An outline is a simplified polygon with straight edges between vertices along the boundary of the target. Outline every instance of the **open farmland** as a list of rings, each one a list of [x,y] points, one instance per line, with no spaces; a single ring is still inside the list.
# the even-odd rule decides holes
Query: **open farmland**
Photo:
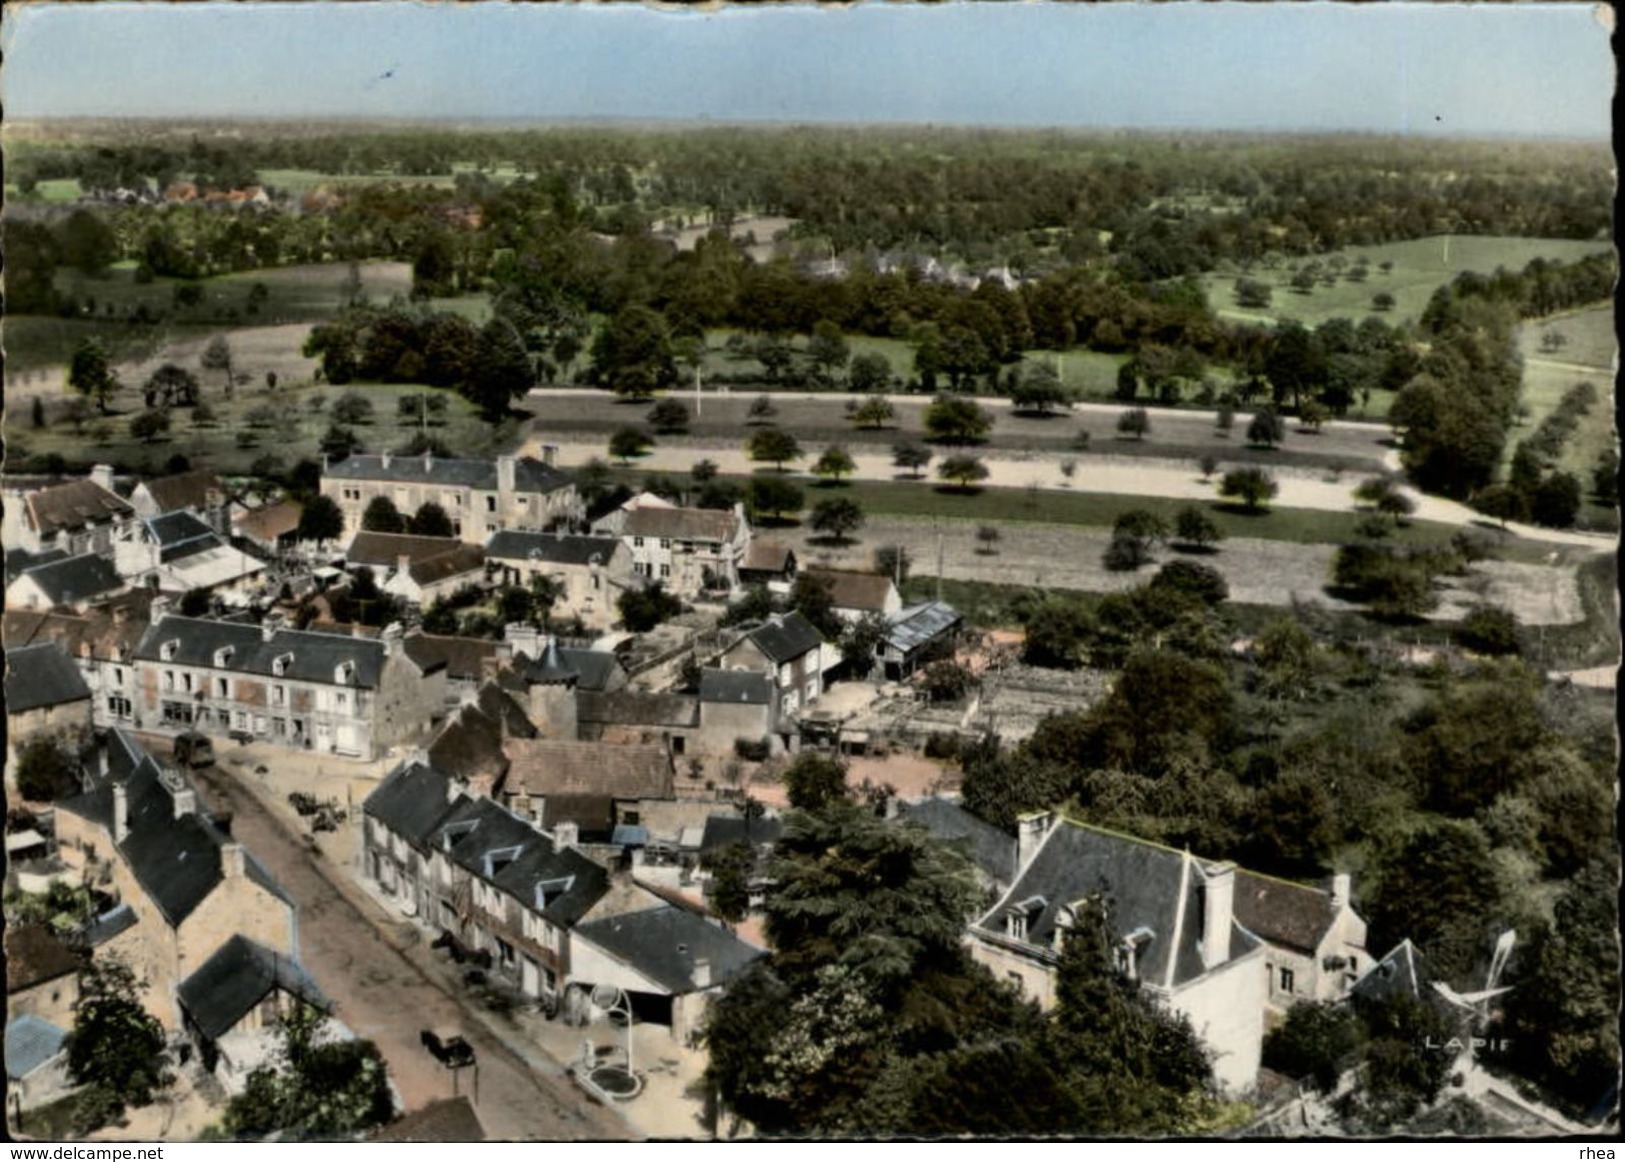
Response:
[[[1519,271],[1536,257],[1569,262],[1608,249],[1608,244],[1596,241],[1464,235],[1449,235],[1329,252],[1304,261],[1319,261],[1324,269],[1330,260],[1339,256],[1346,264],[1334,287],[1317,283],[1309,294],[1296,293],[1290,284],[1293,263],[1282,263],[1272,269],[1253,267],[1244,276],[1271,285],[1274,292],[1270,306],[1256,311],[1236,307],[1232,284],[1243,272],[1236,268],[1203,276],[1203,282],[1215,311],[1222,317],[1265,323],[1289,317],[1314,327],[1335,316],[1356,319],[1378,313],[1372,306],[1373,296],[1384,291],[1394,296],[1397,305],[1383,316],[1392,322],[1419,318],[1434,291],[1457,275],[1468,271],[1488,274],[1500,267]],[[1345,277],[1361,258],[1368,262],[1369,274],[1363,282]],[[1391,271],[1382,271],[1383,262],[1393,262]]]

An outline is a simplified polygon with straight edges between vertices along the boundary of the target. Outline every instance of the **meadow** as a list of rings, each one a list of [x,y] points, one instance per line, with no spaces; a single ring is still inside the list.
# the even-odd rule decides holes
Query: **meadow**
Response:
[[[1491,273],[1499,267],[1520,270],[1536,257],[1570,262],[1609,248],[1607,243],[1594,241],[1467,235],[1448,235],[1366,247],[1355,247],[1313,256],[1325,269],[1332,258],[1341,258],[1346,264],[1333,287],[1318,282],[1307,295],[1291,289],[1292,262],[1267,269],[1257,266],[1245,271],[1234,267],[1201,276],[1211,305],[1222,318],[1269,323],[1291,318],[1312,327],[1337,316],[1357,320],[1376,313],[1392,323],[1419,318],[1436,288],[1463,272]],[[1255,310],[1236,306],[1233,285],[1242,276],[1269,284],[1274,292],[1269,307]],[[1395,306],[1385,313],[1373,308],[1373,296],[1385,292],[1394,296]],[[1367,263],[1369,274],[1362,282],[1346,277],[1360,259]],[[1381,268],[1385,261],[1394,264],[1387,272]]]

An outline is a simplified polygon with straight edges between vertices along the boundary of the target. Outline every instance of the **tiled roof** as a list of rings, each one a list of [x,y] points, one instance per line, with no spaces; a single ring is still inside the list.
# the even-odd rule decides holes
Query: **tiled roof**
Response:
[[[739,517],[732,511],[707,509],[640,507],[627,511],[622,536],[651,536],[676,540],[721,543],[733,542],[741,527]]]
[[[9,995],[78,971],[83,962],[82,958],[45,926],[36,924],[8,926],[4,934],[4,947],[6,962],[6,988]]]
[[[282,536],[290,535],[297,529],[304,507],[295,501],[285,500],[244,513],[235,522],[236,527],[242,535],[265,541],[273,541]]]
[[[210,492],[217,493],[222,500],[226,495],[226,487],[217,475],[207,470],[197,470],[145,481],[144,485],[160,513],[189,509],[201,512],[207,508]]]
[[[486,1140],[485,1131],[467,1095],[439,1100],[404,1116],[371,1134],[370,1141],[403,1143],[482,1142]]]
[[[975,923],[977,928],[996,934],[1005,932],[1005,916],[1015,907],[1030,903],[1026,942],[1050,950],[1062,910],[1095,895],[1110,899],[1115,934],[1122,939],[1142,928],[1151,934],[1141,945],[1137,967],[1138,976],[1149,983],[1181,985],[1205,974],[1200,947],[1203,928],[1203,888],[1208,872],[1203,862],[1184,852],[1065,819],[1052,829],[1008,892]],[[1259,946],[1257,939],[1234,923],[1230,936],[1230,961]]]
[[[450,679],[479,681],[483,677],[485,660],[497,656],[497,644],[488,640],[416,633],[405,636],[402,643],[405,654],[425,672],[443,665]]]
[[[510,764],[502,748],[506,735],[501,717],[488,713],[478,704],[465,704],[454,713],[426,749],[431,766],[464,782],[499,780]],[[507,716],[509,722],[522,724],[523,737],[534,737],[534,728],[507,696],[493,686],[487,685],[494,708],[498,697],[513,709]]]
[[[667,906],[614,916],[578,925],[573,938],[587,941],[666,989],[672,995],[681,995],[728,982],[742,973],[766,952],[744,942],[725,929],[681,908]],[[708,962],[708,981],[696,981],[696,963],[702,960]]]
[[[964,844],[967,856],[996,883],[1009,884],[1016,873],[1017,845],[1015,838],[971,814],[955,803],[935,796],[916,802],[900,802],[899,807],[900,819],[921,825],[934,837],[947,842]]]
[[[26,570],[23,575],[34,583],[53,605],[64,605],[88,600],[123,588],[125,583],[109,559],[95,554],[83,554],[51,561]]]
[[[617,538],[503,530],[492,535],[486,546],[486,558],[515,561],[534,561],[560,565],[583,566],[595,563],[607,564],[622,542]]]
[[[454,551],[465,543],[454,537],[436,537],[388,533],[362,530],[355,535],[345,553],[347,563],[354,566],[394,567],[402,556],[411,561],[427,560]]]
[[[782,664],[800,657],[817,648],[823,641],[822,635],[798,610],[785,615],[776,615],[769,622],[750,632],[747,636],[774,664]]]
[[[80,669],[59,644],[49,641],[6,651],[5,695],[7,715],[89,699],[91,693]]]
[[[35,643],[56,642],[73,658],[86,656],[101,660],[111,659],[134,650],[147,626],[145,618],[137,616],[118,618],[95,606],[82,614],[60,612],[5,611],[0,631],[9,649]]]
[[[702,671],[699,689],[699,702],[754,705],[768,705],[772,703],[775,688],[772,679],[767,675],[755,672],[707,668]]]
[[[772,540],[754,539],[749,547],[739,568],[743,571],[782,573],[792,566],[795,558],[792,549],[785,543]]]
[[[33,1014],[21,1014],[7,1023],[4,1036],[4,1051],[7,1075],[12,1081],[20,1080],[57,1056],[63,1049],[67,1036],[67,1031]]]
[[[1330,893],[1322,889],[1281,880],[1251,872],[1238,870],[1235,885],[1234,907],[1237,920],[1250,931],[1272,944],[1288,947],[1308,953],[1316,951],[1338,913],[1332,907]]]
[[[511,763],[503,789],[507,793],[527,793],[534,796],[569,795],[605,795],[620,799],[673,797],[673,773],[671,759],[664,747],[655,745],[623,745],[550,739],[509,739],[503,747]]]
[[[34,491],[25,497],[26,509],[31,526],[42,535],[123,519],[133,515],[133,510],[127,502],[90,480],[76,480]]]
[[[179,1003],[206,1039],[218,1039],[238,1024],[251,1010],[278,988],[316,1007],[326,1008],[326,999],[296,960],[238,934],[230,938],[177,987]]]
[[[951,630],[963,621],[961,617],[948,603],[931,601],[902,609],[889,618],[886,633],[887,644],[905,653],[914,650]]]
[[[150,627],[135,652],[138,660],[170,660],[179,665],[199,666],[231,672],[284,677],[289,680],[336,684],[338,667],[347,663],[353,667],[347,685],[368,689],[377,687],[385,658],[385,646],[379,641],[326,633],[276,629],[267,642],[259,625],[170,616]],[[178,644],[171,659],[161,659],[162,645],[172,641]],[[281,675],[274,674],[277,659],[288,659]]]
[[[858,610],[865,612],[885,612],[889,596],[895,596],[895,586],[890,578],[882,574],[843,570],[809,569],[803,574],[827,584],[834,608]]]

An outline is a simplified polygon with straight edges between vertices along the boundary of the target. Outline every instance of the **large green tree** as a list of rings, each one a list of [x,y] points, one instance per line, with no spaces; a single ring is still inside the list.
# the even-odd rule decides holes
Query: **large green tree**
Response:
[[[263,1139],[277,1134],[278,1140],[331,1139],[353,1135],[388,1121],[393,1111],[387,1067],[377,1047],[369,1040],[327,1040],[321,1036],[327,1015],[309,1006],[301,1006],[281,1020],[275,1064],[252,1071],[244,1091],[230,1100],[221,1124],[227,1133],[237,1139]]]
[[[126,1106],[146,1106],[170,1081],[165,1036],[161,1025],[141,1004],[141,991],[147,986],[127,963],[116,956],[102,955],[79,973],[79,998],[74,1005],[74,1021],[65,1044],[69,1074],[77,1084],[96,1087],[115,1115]]]
[[[620,395],[636,399],[649,399],[658,391],[672,386],[677,380],[677,368],[666,323],[658,313],[646,307],[633,305],[618,311],[599,333],[591,348],[593,380]]]

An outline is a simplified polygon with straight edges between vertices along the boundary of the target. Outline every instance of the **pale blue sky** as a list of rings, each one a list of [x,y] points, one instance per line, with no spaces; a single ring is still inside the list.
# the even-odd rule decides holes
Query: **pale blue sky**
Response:
[[[1606,36],[1588,5],[1032,4],[865,5],[840,11],[784,7],[665,12],[635,6],[385,3],[28,5],[7,12],[3,93],[7,115],[484,117],[508,119],[648,118],[914,122],[1150,128],[1334,130],[1605,137],[1614,67]]]

